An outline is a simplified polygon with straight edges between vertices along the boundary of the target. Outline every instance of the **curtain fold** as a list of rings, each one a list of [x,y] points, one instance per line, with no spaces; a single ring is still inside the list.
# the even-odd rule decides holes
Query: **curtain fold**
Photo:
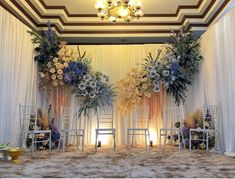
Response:
[[[235,115],[234,111],[235,99],[235,80],[234,82],[235,74],[235,8],[233,8],[225,15],[204,34],[201,39],[202,49],[202,54],[204,58],[200,72],[195,81],[192,87],[190,87],[187,100],[185,105],[188,111],[192,111],[192,110],[200,107],[204,104],[217,104],[221,103],[223,112],[222,127],[220,131],[221,137],[221,142],[224,146],[225,154],[235,156],[235,129],[234,131],[235,123]]]
[[[31,29],[29,29],[17,19],[0,6],[0,55],[1,53],[0,62],[1,62],[0,69],[0,136],[0,143],[10,143],[17,146],[18,137],[19,133],[19,125],[20,121],[19,116],[19,103],[30,105],[36,105],[36,88],[36,65],[33,61],[33,45],[31,42],[31,38],[27,31]]]

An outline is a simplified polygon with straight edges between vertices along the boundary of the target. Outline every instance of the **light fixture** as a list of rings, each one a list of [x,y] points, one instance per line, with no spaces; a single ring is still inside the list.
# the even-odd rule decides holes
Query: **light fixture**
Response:
[[[142,17],[143,17],[143,13],[141,9],[142,9],[142,4],[140,0],[98,0],[95,6],[98,12],[97,15],[103,20],[107,20],[107,19],[114,23],[121,19],[124,19],[125,22],[129,22],[134,19],[138,19]]]

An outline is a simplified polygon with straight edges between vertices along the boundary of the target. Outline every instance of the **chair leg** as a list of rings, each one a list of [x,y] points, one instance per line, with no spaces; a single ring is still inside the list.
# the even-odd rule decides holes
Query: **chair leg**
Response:
[[[161,150],[162,148],[161,141],[162,135],[161,131],[162,131],[160,128],[160,140],[159,138],[160,142],[159,140],[160,146]]]
[[[49,148],[50,153],[51,151],[51,133],[50,131],[50,135]]]
[[[77,150],[79,149],[80,139],[79,141],[80,135],[79,137],[78,133],[76,133],[77,141]]]
[[[134,131],[133,129],[132,136],[132,146],[133,148],[134,140]]]
[[[84,150],[84,132],[83,130],[82,139],[82,153]]]
[[[149,144],[150,146],[150,134],[149,130],[147,130],[148,134],[148,138]],[[152,142],[153,142],[153,141],[152,140]]]
[[[114,145],[114,152],[116,147],[115,134],[115,130],[113,131],[114,133],[113,132]]]
[[[164,141],[164,149],[165,151],[167,137],[167,129],[165,134]]]
[[[127,149],[129,149],[129,130],[127,128]]]
[[[147,131],[145,129],[145,147],[147,151]]]
[[[64,137],[63,144],[63,152],[65,152],[65,141],[66,143],[65,139],[66,141],[66,136],[64,132],[64,136],[62,137]]]
[[[57,151],[59,151],[61,142],[61,139],[59,139],[58,144]]]
[[[98,133],[96,129],[96,133],[95,144],[95,151],[97,151],[97,143]]]
[[[191,152],[191,130],[189,133],[189,149]]]

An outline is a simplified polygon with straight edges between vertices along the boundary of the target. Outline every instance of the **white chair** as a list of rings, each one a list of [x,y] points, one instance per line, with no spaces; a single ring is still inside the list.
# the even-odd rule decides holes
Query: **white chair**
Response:
[[[98,136],[101,135],[112,135],[114,140],[113,147],[114,151],[116,147],[115,132],[114,123],[113,108],[98,108],[97,113],[97,127],[95,131],[96,131],[95,145],[95,149],[97,152],[97,144]]]
[[[19,104],[20,120],[20,144],[22,147],[26,147],[27,145],[26,146],[27,139],[31,140],[32,152],[33,156],[37,148],[37,143],[42,143],[49,142],[49,149],[51,152],[51,130],[39,130],[37,126],[37,107],[32,106],[28,106]]]
[[[150,140],[149,123],[149,113],[148,109],[143,111],[135,108],[133,111],[132,118],[132,128],[128,128],[127,131],[127,146],[129,149],[129,137],[132,136],[132,145],[131,145],[133,148],[134,140],[134,136],[140,135],[138,136],[144,136],[145,138],[145,145],[146,151],[148,148],[148,142],[149,140],[149,144],[150,144]],[[147,140],[147,138],[148,136],[148,140]]]
[[[59,141],[58,148],[58,150],[61,144],[61,140],[63,140],[63,153],[65,150],[65,145],[67,140],[68,142],[69,137],[75,137],[77,141],[76,140],[77,145],[77,149],[79,149],[80,139],[81,137],[82,139],[82,152],[84,148],[84,129],[82,129],[78,128],[77,123],[78,119],[79,121],[78,114],[78,108],[74,108],[76,109],[73,111],[71,111],[71,108],[67,107],[61,107],[61,128],[60,133],[61,131],[61,136]],[[72,117],[71,119],[71,114],[73,114]],[[72,124],[71,122],[72,119]]]
[[[205,143],[207,152],[209,151],[209,139],[211,138],[215,138],[212,140],[215,140],[215,146],[217,142],[218,147],[220,147],[220,150],[223,150],[219,139],[220,137],[220,136],[219,132],[221,127],[220,123],[222,122],[222,108],[221,104],[218,105],[204,105],[203,108],[203,128],[191,129],[190,128],[189,143],[189,148],[191,151],[192,147],[192,141],[201,141],[201,143]],[[200,134],[198,133],[202,133],[202,138],[195,138],[193,137],[193,133]]]
[[[178,136],[179,144],[179,151],[181,148],[181,144],[180,140],[181,138],[184,147],[185,147],[184,138],[182,134],[181,129],[184,117],[183,109],[182,107],[172,106],[165,106],[163,109],[163,114],[164,128],[161,128],[160,131],[160,147],[162,147],[162,137],[164,137],[164,148],[165,150],[166,143],[166,139],[167,139],[169,135],[171,140],[173,139],[173,135],[175,134]],[[176,128],[175,126],[176,122],[179,122],[179,128]]]

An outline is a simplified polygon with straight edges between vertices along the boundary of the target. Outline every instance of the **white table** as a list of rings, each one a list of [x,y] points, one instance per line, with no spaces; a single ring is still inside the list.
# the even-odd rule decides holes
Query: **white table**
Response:
[[[160,147],[162,147],[161,137],[165,137],[164,144],[164,148],[166,144],[167,132],[168,131],[173,132],[175,132],[173,131],[178,132],[179,147],[179,150],[181,150],[180,143],[180,128],[161,128],[160,131]]]
[[[199,141],[206,142],[206,149],[208,153],[209,149],[209,133],[214,133],[218,132],[218,130],[212,129],[206,129],[199,128],[195,129],[190,129],[189,140],[189,150],[191,150],[191,145],[192,141]],[[203,138],[201,139],[192,139],[192,132],[197,132],[201,133],[199,132],[203,133]],[[204,134],[206,134],[206,138],[204,138]]]

